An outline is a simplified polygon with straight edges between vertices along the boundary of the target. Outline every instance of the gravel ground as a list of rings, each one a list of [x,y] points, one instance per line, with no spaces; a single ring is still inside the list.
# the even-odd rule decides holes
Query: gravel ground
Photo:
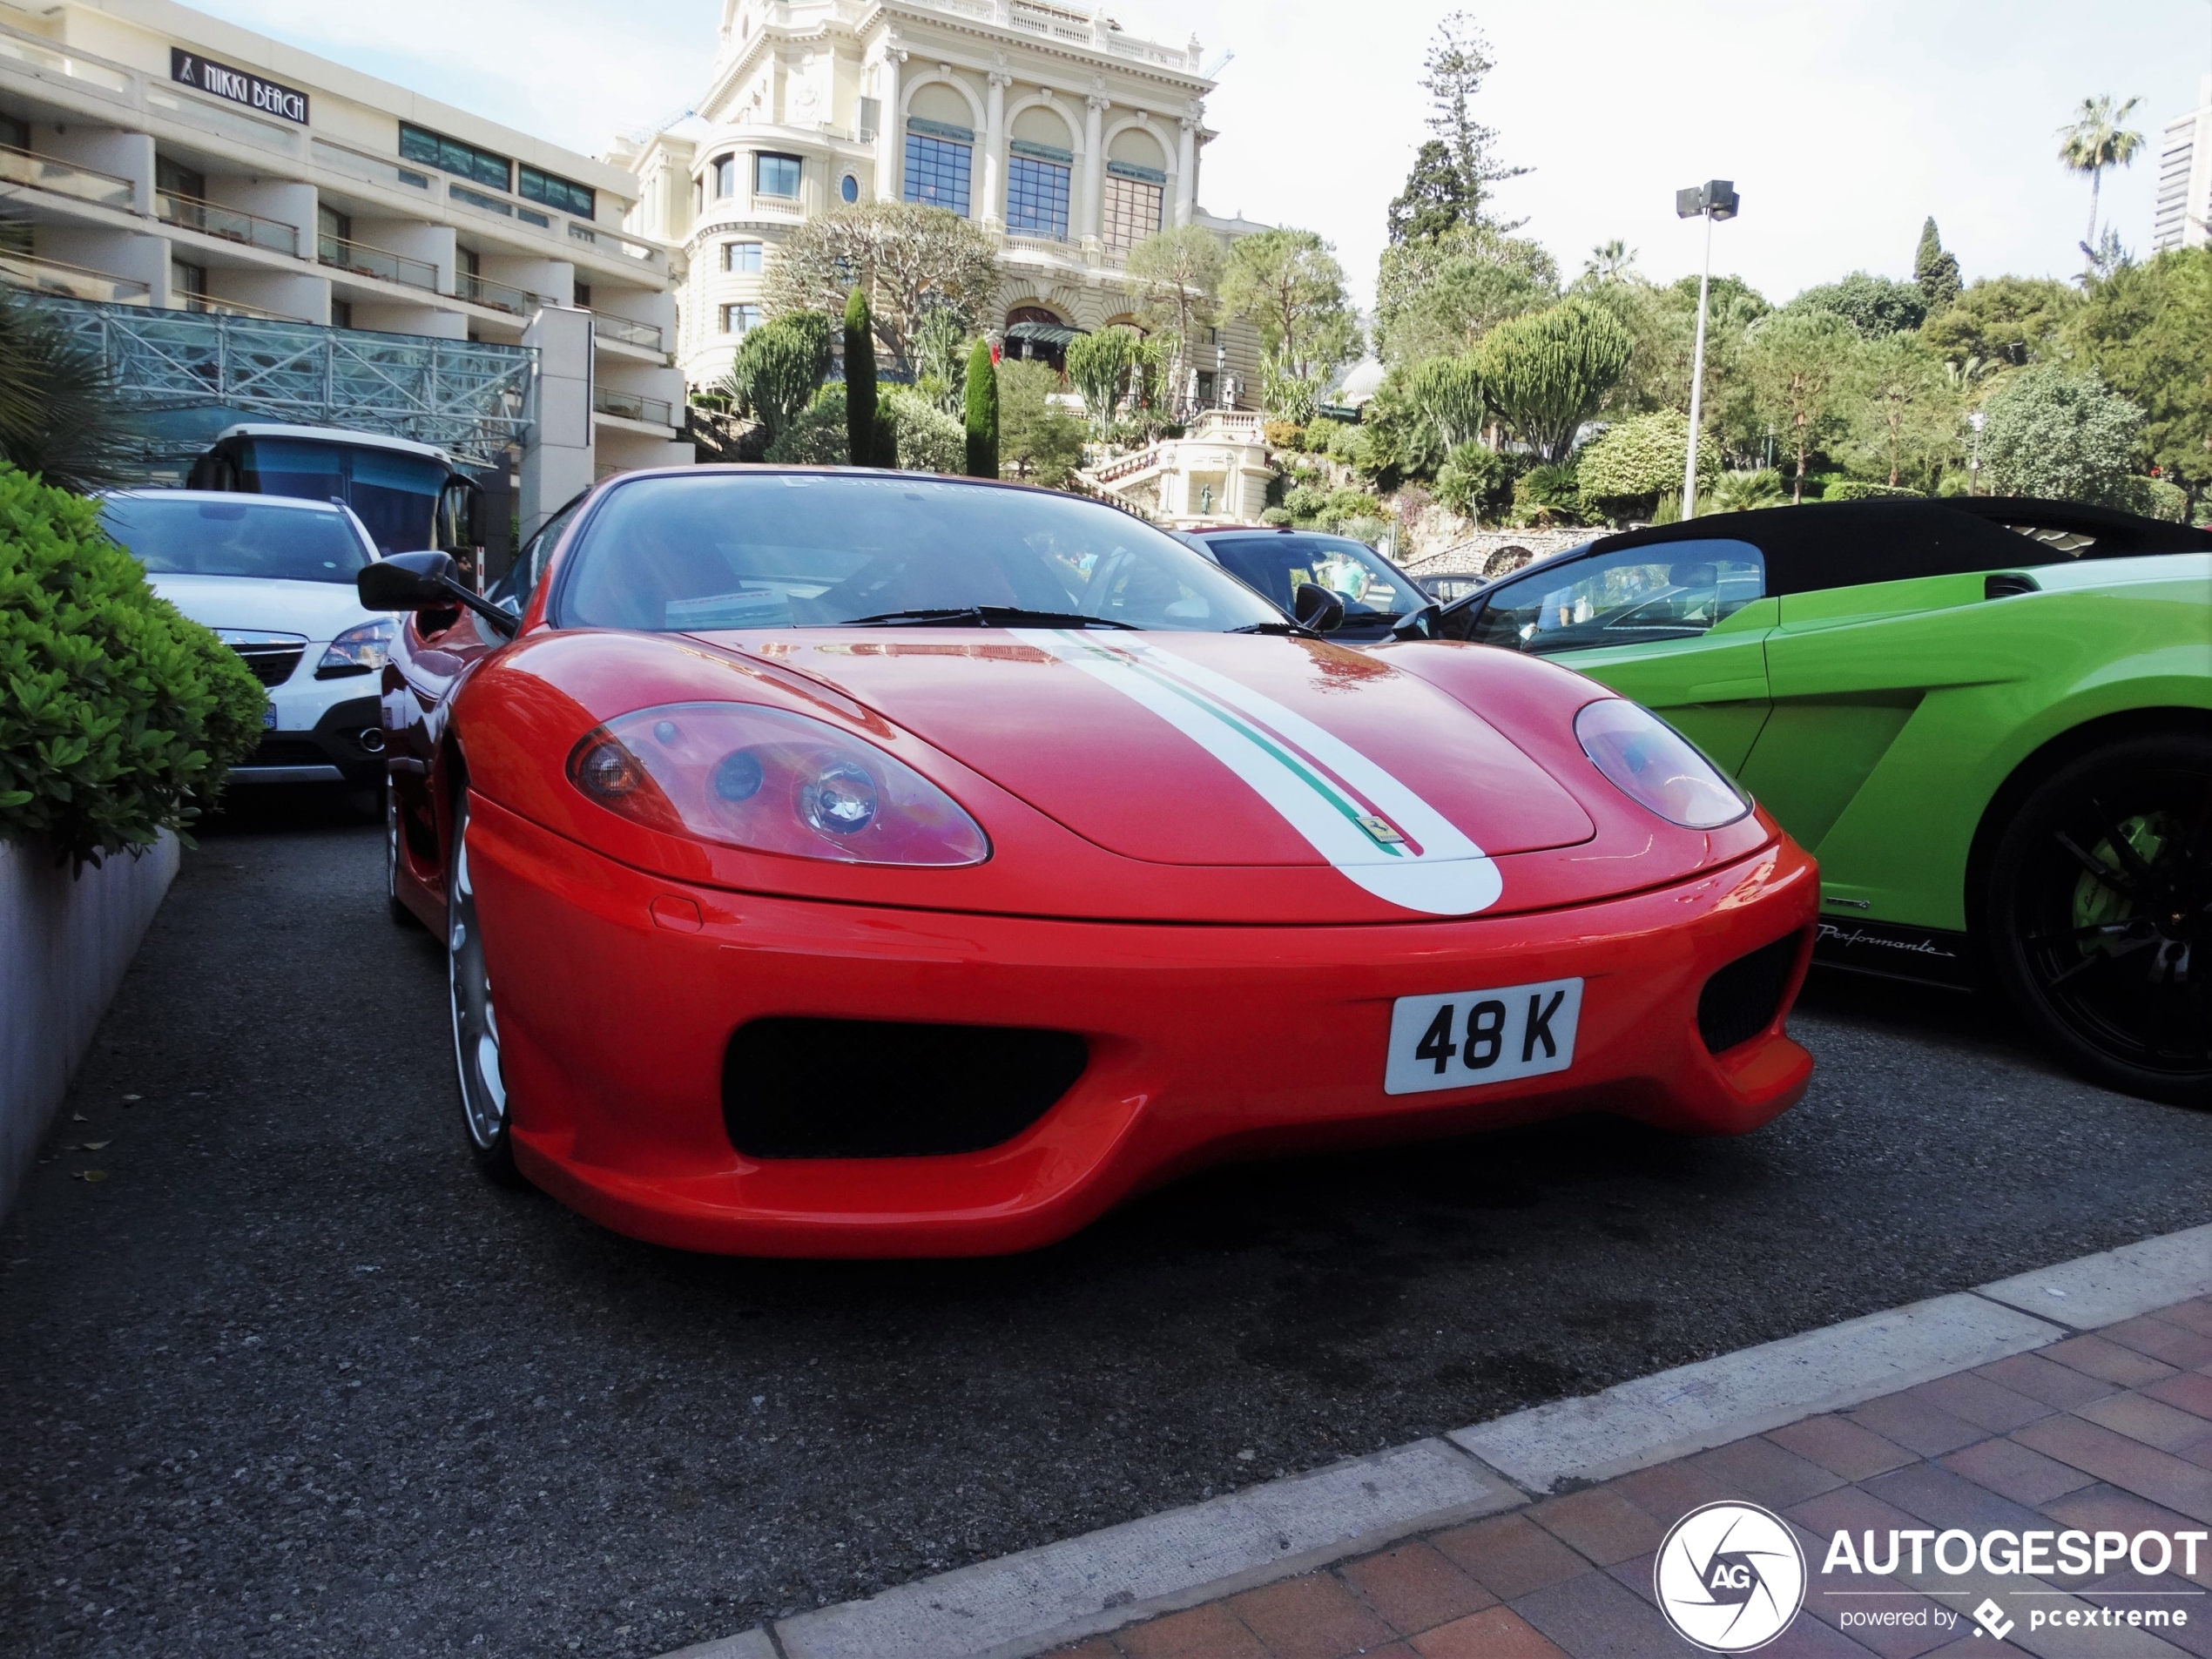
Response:
[[[15,1655],[655,1654],[754,1622],[1647,1372],[2212,1218],[2212,1117],[2107,1095],[2064,1077],[1976,1003],[1876,986],[1817,985],[1795,1027],[1823,1062],[1811,1098],[1774,1126],[1741,1141],[1686,1143],[1594,1121],[1397,1152],[1220,1170],[1153,1196],[1055,1250],[1001,1262],[827,1265],[696,1258],[618,1239],[534,1194],[496,1190],[475,1177],[459,1139],[435,947],[383,916],[378,830],[300,806],[225,826],[190,855],[0,1241],[0,1649]]]

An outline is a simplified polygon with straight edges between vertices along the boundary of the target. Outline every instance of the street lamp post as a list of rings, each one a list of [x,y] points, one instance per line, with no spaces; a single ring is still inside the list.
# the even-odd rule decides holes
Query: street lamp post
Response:
[[[1736,216],[1741,201],[1730,181],[1710,180],[1706,185],[1677,191],[1677,217],[1705,219],[1708,232],[1699,292],[1689,421],[1689,428],[1681,513],[1684,520],[1696,516],[1698,448],[1702,413],[1703,368],[1707,329],[1713,225]]]
[[[1979,475],[1981,469],[1980,448],[1981,435],[1986,422],[1986,413],[1980,410],[1974,410],[1968,415],[1968,421],[1973,435],[1973,449],[1969,463],[1969,495],[1979,495]]]

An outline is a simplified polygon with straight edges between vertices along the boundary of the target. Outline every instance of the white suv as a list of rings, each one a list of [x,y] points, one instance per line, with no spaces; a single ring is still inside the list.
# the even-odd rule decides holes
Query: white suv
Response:
[[[397,626],[394,617],[365,610],[355,596],[354,574],[380,556],[361,521],[343,504],[239,493],[153,489],[114,491],[102,497],[102,521],[109,534],[143,563],[156,591],[233,646],[269,691],[261,743],[253,757],[230,771],[234,783],[347,783],[357,789],[380,786],[385,777],[378,678]]]

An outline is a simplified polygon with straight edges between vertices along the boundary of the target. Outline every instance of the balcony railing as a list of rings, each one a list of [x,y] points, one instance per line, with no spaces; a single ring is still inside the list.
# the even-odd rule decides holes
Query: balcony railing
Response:
[[[515,315],[528,316],[541,308],[545,302],[540,295],[463,271],[455,273],[455,293],[457,298]]]
[[[197,198],[164,190],[155,192],[155,215],[171,226],[294,258],[300,250],[300,232],[297,226]]]
[[[668,401],[624,392],[604,387],[597,387],[594,392],[594,408],[597,412],[616,417],[670,428],[675,424],[673,407]]]
[[[361,276],[373,278],[437,293],[437,272],[435,264],[373,246],[325,234],[318,238],[318,260],[320,264]]]
[[[595,335],[659,354],[664,353],[664,334],[659,327],[602,313],[595,313],[593,325]]]
[[[130,212],[134,205],[134,187],[131,180],[86,168],[62,159],[10,146],[0,146],[0,183],[18,185],[93,204]]]
[[[145,306],[150,303],[151,289],[145,282],[20,253],[0,252],[0,281],[44,293],[131,306]]]
[[[202,294],[185,294],[179,297],[174,309],[201,314],[234,316],[281,322],[298,322],[305,320],[294,316],[255,307],[242,302]]]

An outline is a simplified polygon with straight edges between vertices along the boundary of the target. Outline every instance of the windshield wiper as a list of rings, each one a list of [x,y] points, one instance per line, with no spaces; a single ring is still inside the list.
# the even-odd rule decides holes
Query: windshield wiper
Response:
[[[1136,631],[1138,624],[1084,614],[1035,610],[1019,607],[988,604],[900,610],[857,618],[840,624],[819,625],[867,626],[989,626],[1098,627]]]
[[[1232,634],[1252,634],[1278,635],[1294,637],[1319,638],[1324,637],[1309,629],[1292,622],[1263,621],[1225,631]]]

